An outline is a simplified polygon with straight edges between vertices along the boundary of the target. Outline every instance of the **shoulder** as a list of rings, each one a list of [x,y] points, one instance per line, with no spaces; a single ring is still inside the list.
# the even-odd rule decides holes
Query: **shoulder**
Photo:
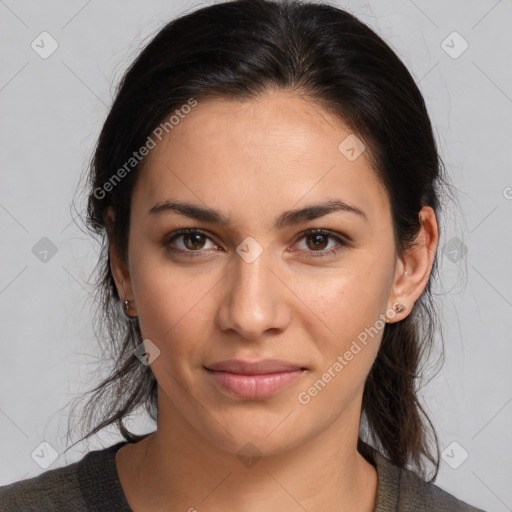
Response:
[[[74,503],[79,504],[81,500],[80,489],[78,480],[77,469],[79,461],[68,466],[47,471],[36,477],[16,482],[0,488],[0,508],[3,512],[31,510],[37,511],[61,509],[65,506]]]
[[[426,482],[415,473],[409,470],[400,469],[400,489],[399,496],[401,502],[408,505],[402,509],[414,511],[423,510],[445,512],[485,512],[480,509],[476,508],[461,500],[434,484]]]
[[[113,494],[112,490],[119,492],[122,488],[117,486],[118,481],[115,466],[115,453],[123,443],[118,444],[102,450],[98,450],[87,453],[82,459],[69,465],[44,472],[38,476],[0,487],[0,511],[5,512],[22,512],[65,511],[74,512],[96,510],[93,502],[100,498],[105,503],[101,494],[110,494],[122,504],[125,495]]]
[[[379,480],[377,495],[377,502],[375,512],[386,512],[391,510],[399,512],[486,512],[481,509],[474,507],[459,499],[434,484],[427,482],[411,470],[400,468],[371,446],[367,445],[361,453],[376,466]]]

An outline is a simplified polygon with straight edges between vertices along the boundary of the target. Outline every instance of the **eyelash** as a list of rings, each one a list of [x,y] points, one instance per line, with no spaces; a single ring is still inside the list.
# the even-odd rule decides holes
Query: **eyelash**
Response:
[[[319,235],[326,236],[336,241],[340,245],[334,249],[314,251],[305,251],[314,257],[323,257],[335,255],[342,250],[350,246],[350,242],[338,236],[329,230],[321,229],[310,229],[301,233],[298,240],[301,240],[309,235]],[[171,233],[163,239],[161,245],[174,254],[185,255],[188,257],[205,257],[201,252],[201,250],[194,251],[190,250],[185,251],[181,249],[177,249],[171,246],[171,242],[183,235],[192,234],[200,234],[211,240],[211,237],[205,232],[197,228],[185,228]]]

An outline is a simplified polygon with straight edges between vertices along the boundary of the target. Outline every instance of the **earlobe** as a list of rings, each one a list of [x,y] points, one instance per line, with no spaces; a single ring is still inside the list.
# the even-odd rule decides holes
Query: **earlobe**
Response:
[[[105,217],[105,224],[107,229],[109,244],[109,255],[110,269],[121,301],[123,306],[123,310],[127,317],[133,318],[135,315],[129,314],[135,310],[135,302],[129,270],[126,263],[120,256],[114,241],[113,232],[115,224],[115,213],[111,207],[108,206]]]
[[[407,316],[427,285],[431,272],[438,242],[438,227],[434,209],[425,205],[419,213],[421,225],[415,245],[407,250],[397,263],[395,279],[391,296],[392,304],[391,308],[394,312],[393,321],[399,321]],[[396,308],[396,303],[405,305],[406,309]]]

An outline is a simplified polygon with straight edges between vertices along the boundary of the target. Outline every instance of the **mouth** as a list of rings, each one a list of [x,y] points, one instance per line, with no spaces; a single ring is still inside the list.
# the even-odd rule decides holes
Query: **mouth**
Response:
[[[307,369],[299,365],[284,361],[267,359],[255,362],[236,360],[224,361],[208,365],[204,367],[207,373],[220,388],[232,396],[253,399],[270,397],[296,381]]]

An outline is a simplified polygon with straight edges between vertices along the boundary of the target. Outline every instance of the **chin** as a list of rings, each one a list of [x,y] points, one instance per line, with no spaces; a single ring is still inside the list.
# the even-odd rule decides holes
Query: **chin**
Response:
[[[226,453],[240,457],[251,456],[262,456],[266,457],[277,456],[304,443],[304,439],[300,432],[292,422],[282,421],[288,413],[281,415],[268,414],[266,419],[261,417],[262,412],[257,422],[253,421],[251,414],[244,417],[241,413],[236,420],[217,418],[218,422],[211,421],[207,424],[201,423],[200,434],[212,445]],[[214,431],[207,428],[213,427]]]

